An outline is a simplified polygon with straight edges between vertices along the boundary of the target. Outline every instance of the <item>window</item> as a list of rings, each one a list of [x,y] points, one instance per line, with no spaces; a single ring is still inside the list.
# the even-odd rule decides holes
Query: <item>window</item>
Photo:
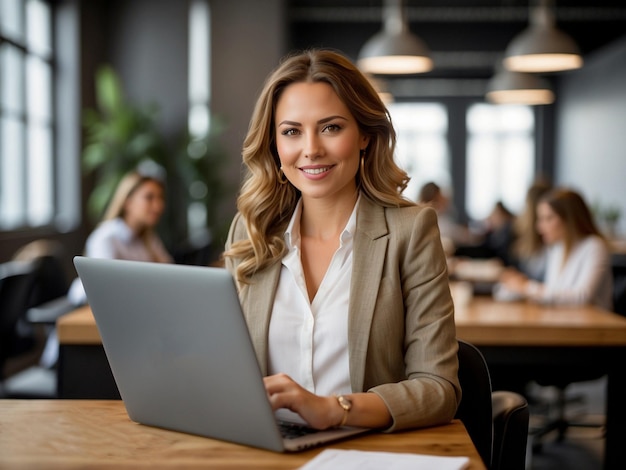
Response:
[[[388,107],[397,135],[396,159],[399,166],[407,172],[411,179],[405,191],[405,197],[416,201],[422,185],[430,181],[434,181],[443,188],[451,188],[450,152],[448,142],[448,116],[446,107],[439,103],[390,103]]]
[[[3,0],[0,4],[0,231],[28,227],[36,227],[50,224],[55,218],[54,155],[53,68],[52,11],[49,3],[41,0]]]
[[[404,194],[410,199],[416,200],[421,186],[428,181],[433,181],[455,199],[458,215],[478,222],[487,217],[497,202],[502,201],[508,209],[515,213],[522,211],[525,195],[535,175],[535,123],[533,109],[528,106],[506,105],[494,105],[482,103],[421,103],[392,103],[388,106],[397,134],[396,160],[412,179]],[[466,119],[455,120],[457,129],[452,129],[450,112],[461,113]],[[452,145],[453,139],[467,135],[464,145]],[[457,195],[458,185],[462,182],[466,189]]]
[[[535,171],[534,138],[534,114],[529,106],[474,104],[468,108],[466,128],[468,132],[467,149],[466,201],[466,210],[472,220],[481,220],[488,216],[497,201],[501,201],[511,212],[518,213],[522,210],[527,189],[531,185]]]
[[[207,0],[193,0],[189,7],[189,106],[188,127],[192,140],[190,144],[190,155],[197,159],[202,158],[205,144],[203,139],[209,134],[211,125],[210,106],[210,76],[210,47],[211,23],[210,6]],[[207,186],[203,181],[196,180],[191,185],[189,189],[191,195],[194,200],[189,205],[187,212],[188,233],[191,240],[201,244],[207,238],[207,206],[201,201],[206,197],[208,190]]]

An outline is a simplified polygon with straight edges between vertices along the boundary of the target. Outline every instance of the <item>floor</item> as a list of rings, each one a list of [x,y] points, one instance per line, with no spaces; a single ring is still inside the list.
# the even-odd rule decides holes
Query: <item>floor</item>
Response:
[[[548,435],[543,438],[541,451],[531,452],[533,440],[531,435],[529,442],[526,465],[527,470],[598,470],[602,468],[604,444],[603,428],[605,403],[606,383],[606,377],[600,380],[570,385],[567,390],[568,396],[581,397],[581,402],[568,406],[568,414],[578,421],[591,424],[591,427],[576,427],[568,429],[567,435],[564,441],[556,442],[555,435]],[[539,416],[531,409],[531,426],[539,420]],[[552,391],[547,389],[531,388],[534,392],[548,394]]]

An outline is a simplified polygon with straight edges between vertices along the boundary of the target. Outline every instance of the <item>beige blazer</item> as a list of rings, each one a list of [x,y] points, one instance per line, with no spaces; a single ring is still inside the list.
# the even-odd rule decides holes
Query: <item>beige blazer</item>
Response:
[[[369,391],[377,394],[385,401],[394,421],[388,431],[446,423],[454,417],[462,392],[457,378],[458,366],[453,304],[449,289],[446,260],[441,244],[435,211],[426,207],[383,208],[363,196],[358,206],[348,320],[348,335],[350,378],[353,392]],[[262,372],[267,375],[267,342],[270,318],[282,264],[277,263],[255,275],[250,285],[243,286],[239,293],[242,306]],[[242,217],[238,214],[233,221],[226,247],[248,236]],[[234,274],[237,262],[228,258],[225,266]]]

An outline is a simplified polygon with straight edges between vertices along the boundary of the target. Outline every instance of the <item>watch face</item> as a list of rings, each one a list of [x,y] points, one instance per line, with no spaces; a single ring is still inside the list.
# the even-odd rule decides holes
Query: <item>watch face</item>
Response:
[[[343,396],[339,396],[338,399],[338,401],[340,405],[344,410],[348,411],[351,409],[352,403],[349,399]]]

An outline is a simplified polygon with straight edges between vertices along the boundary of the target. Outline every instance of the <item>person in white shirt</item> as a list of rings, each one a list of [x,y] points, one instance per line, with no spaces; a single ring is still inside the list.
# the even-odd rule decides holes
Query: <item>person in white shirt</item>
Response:
[[[501,283],[501,292],[495,292],[496,298],[506,298],[509,294],[543,303],[570,305],[592,304],[607,310],[612,310],[612,275],[610,261],[610,252],[607,242],[595,225],[591,212],[581,195],[569,189],[555,189],[541,198],[537,206],[537,230],[547,247],[545,279],[541,282],[530,279],[525,275],[516,271],[509,271],[503,277]]]
[[[435,211],[402,197],[409,178],[394,162],[395,133],[388,112],[372,85],[351,61],[339,53],[323,50],[311,50],[287,57],[268,78],[256,104],[242,153],[247,172],[237,203],[239,212],[233,219],[224,254],[226,267],[233,275],[272,406],[277,411],[289,410],[318,430],[343,425],[385,429],[389,431],[448,423],[454,416],[461,396],[458,378],[458,364],[453,305],[448,282],[447,267]]]
[[[164,246],[155,229],[165,209],[165,189],[163,181],[154,175],[145,175],[133,170],[122,178],[108,206],[102,221],[88,237],[84,253],[87,257],[168,263],[173,263],[173,259]],[[67,296],[71,302],[78,305],[86,302],[86,296],[79,277],[73,281]]]

